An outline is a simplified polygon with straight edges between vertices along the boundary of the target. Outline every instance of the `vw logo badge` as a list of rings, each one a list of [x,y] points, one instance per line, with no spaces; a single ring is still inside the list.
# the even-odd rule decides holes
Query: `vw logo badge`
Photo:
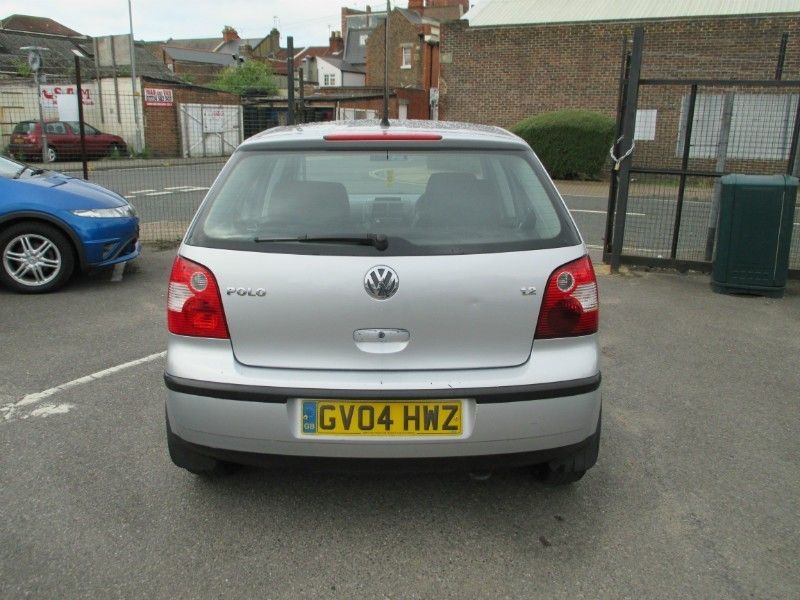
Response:
[[[364,285],[365,289],[370,296],[378,300],[385,300],[392,297],[396,292],[399,286],[399,279],[394,270],[387,266],[380,265],[372,268],[365,274]]]

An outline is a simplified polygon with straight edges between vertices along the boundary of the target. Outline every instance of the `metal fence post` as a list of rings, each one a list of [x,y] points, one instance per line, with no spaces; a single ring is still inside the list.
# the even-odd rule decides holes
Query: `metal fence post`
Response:
[[[287,115],[287,125],[295,125],[295,107],[294,84],[295,80],[294,75],[294,57],[293,36],[287,36],[287,74],[288,82]]]
[[[88,180],[88,166],[86,152],[85,130],[81,75],[80,62],[80,57],[76,55],[74,59],[76,79],[76,88],[78,103],[79,126],[80,144],[81,157],[83,176],[84,180]]]
[[[634,32],[629,74],[625,102],[625,110],[623,121],[621,149],[632,149],[634,141],[636,112],[638,103],[639,80],[641,73],[644,38],[644,31],[643,27],[636,27]],[[612,245],[611,262],[612,273],[618,271],[623,248],[630,179],[630,168],[632,161],[631,155],[621,161],[619,167],[618,186]]]
[[[798,175],[798,145],[800,134],[800,95],[798,97],[797,107],[795,113],[793,128],[789,157],[787,163],[787,174],[792,175]]]
[[[685,132],[685,136],[683,142],[683,153],[681,167],[680,181],[678,191],[675,220],[673,228],[673,233],[670,254],[670,259],[676,259],[678,240],[682,215],[682,211],[685,192],[686,178],[686,174],[690,157],[692,132],[698,85],[692,84],[687,112],[687,118]]]
[[[305,115],[305,111],[304,78],[304,70],[301,66],[298,71],[299,95],[299,123],[306,123]]]
[[[788,42],[789,32],[785,32],[782,34],[781,41],[776,68],[776,72],[775,77],[776,80],[781,80],[783,72],[787,47]]]
[[[619,145],[622,132],[622,122],[625,105],[626,84],[630,65],[630,57],[628,51],[628,36],[624,33],[623,38],[617,101],[617,114],[614,140],[612,149],[615,156],[620,154]],[[608,203],[606,217],[606,223],[603,248],[603,260],[607,261],[611,251],[613,232],[614,211],[618,186],[617,176],[618,172],[612,167],[609,185]]]
[[[716,171],[720,173],[724,172],[726,163],[732,120],[734,94],[729,92],[723,95],[723,108],[719,141],[717,150]],[[714,184],[711,209],[708,221],[708,226],[704,259],[708,262],[712,261],[715,242],[721,195],[721,182],[718,176]]]

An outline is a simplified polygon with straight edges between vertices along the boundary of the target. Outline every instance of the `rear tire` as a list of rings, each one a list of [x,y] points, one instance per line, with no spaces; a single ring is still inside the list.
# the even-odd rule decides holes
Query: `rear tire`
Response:
[[[218,477],[226,475],[235,470],[235,465],[199,453],[189,447],[183,440],[173,433],[167,417],[166,422],[167,443],[169,454],[173,464],[198,476],[211,477]]]
[[[582,448],[576,452],[532,467],[532,475],[538,481],[547,485],[556,486],[570,484],[579,481],[596,462],[599,452],[601,430],[602,412],[598,419],[596,431]]]
[[[55,148],[51,147],[53,146],[48,146],[47,151],[47,162],[56,162],[58,159],[58,153]]]
[[[72,274],[75,266],[75,256],[72,246],[64,234],[53,226],[38,222],[24,222],[13,225],[0,233],[0,283],[17,292],[31,294],[45,293],[53,291],[64,285]]]

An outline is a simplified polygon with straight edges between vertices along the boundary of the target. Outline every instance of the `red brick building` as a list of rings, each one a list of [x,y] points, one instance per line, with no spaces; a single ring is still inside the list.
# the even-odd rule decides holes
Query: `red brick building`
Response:
[[[142,84],[146,94],[143,100],[144,134],[147,148],[154,158],[177,157],[196,153],[188,151],[184,138],[190,134],[189,125],[197,121],[196,117],[181,114],[181,106],[190,105],[209,107],[227,106],[238,112],[241,98],[237,95],[196,86],[153,79],[143,78]],[[162,97],[155,101],[148,99],[148,90],[159,90]],[[227,147],[220,154],[230,154],[233,148]],[[238,137],[244,139],[241,131]]]
[[[783,79],[800,79],[800,4],[795,0],[765,0],[759,3],[705,3],[700,0],[676,3],[648,0],[632,3],[609,0],[596,0],[588,12],[584,1],[569,0],[553,3],[536,0],[487,0],[470,11],[461,20],[441,25],[441,53],[440,116],[445,119],[508,126],[537,113],[568,108],[587,109],[615,115],[622,40],[631,37],[634,27],[643,26],[646,34],[643,77],[683,77],[765,79],[774,77],[783,32],[789,32]],[[752,10],[750,14],[738,14],[739,6]]]

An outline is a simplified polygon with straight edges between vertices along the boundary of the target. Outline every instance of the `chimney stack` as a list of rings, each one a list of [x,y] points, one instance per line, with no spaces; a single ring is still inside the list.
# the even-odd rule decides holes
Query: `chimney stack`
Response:
[[[409,0],[408,5],[408,9],[417,12],[421,14],[425,7],[425,0]]]
[[[276,54],[280,49],[280,34],[278,28],[274,28],[269,32],[266,50],[268,56]]]
[[[332,31],[331,35],[329,39],[329,51],[332,53],[341,53],[344,49],[344,41],[340,32],[338,31]]]
[[[237,32],[233,27],[229,26],[225,26],[222,31],[222,35],[224,42],[229,42],[241,39],[240,38]]]

